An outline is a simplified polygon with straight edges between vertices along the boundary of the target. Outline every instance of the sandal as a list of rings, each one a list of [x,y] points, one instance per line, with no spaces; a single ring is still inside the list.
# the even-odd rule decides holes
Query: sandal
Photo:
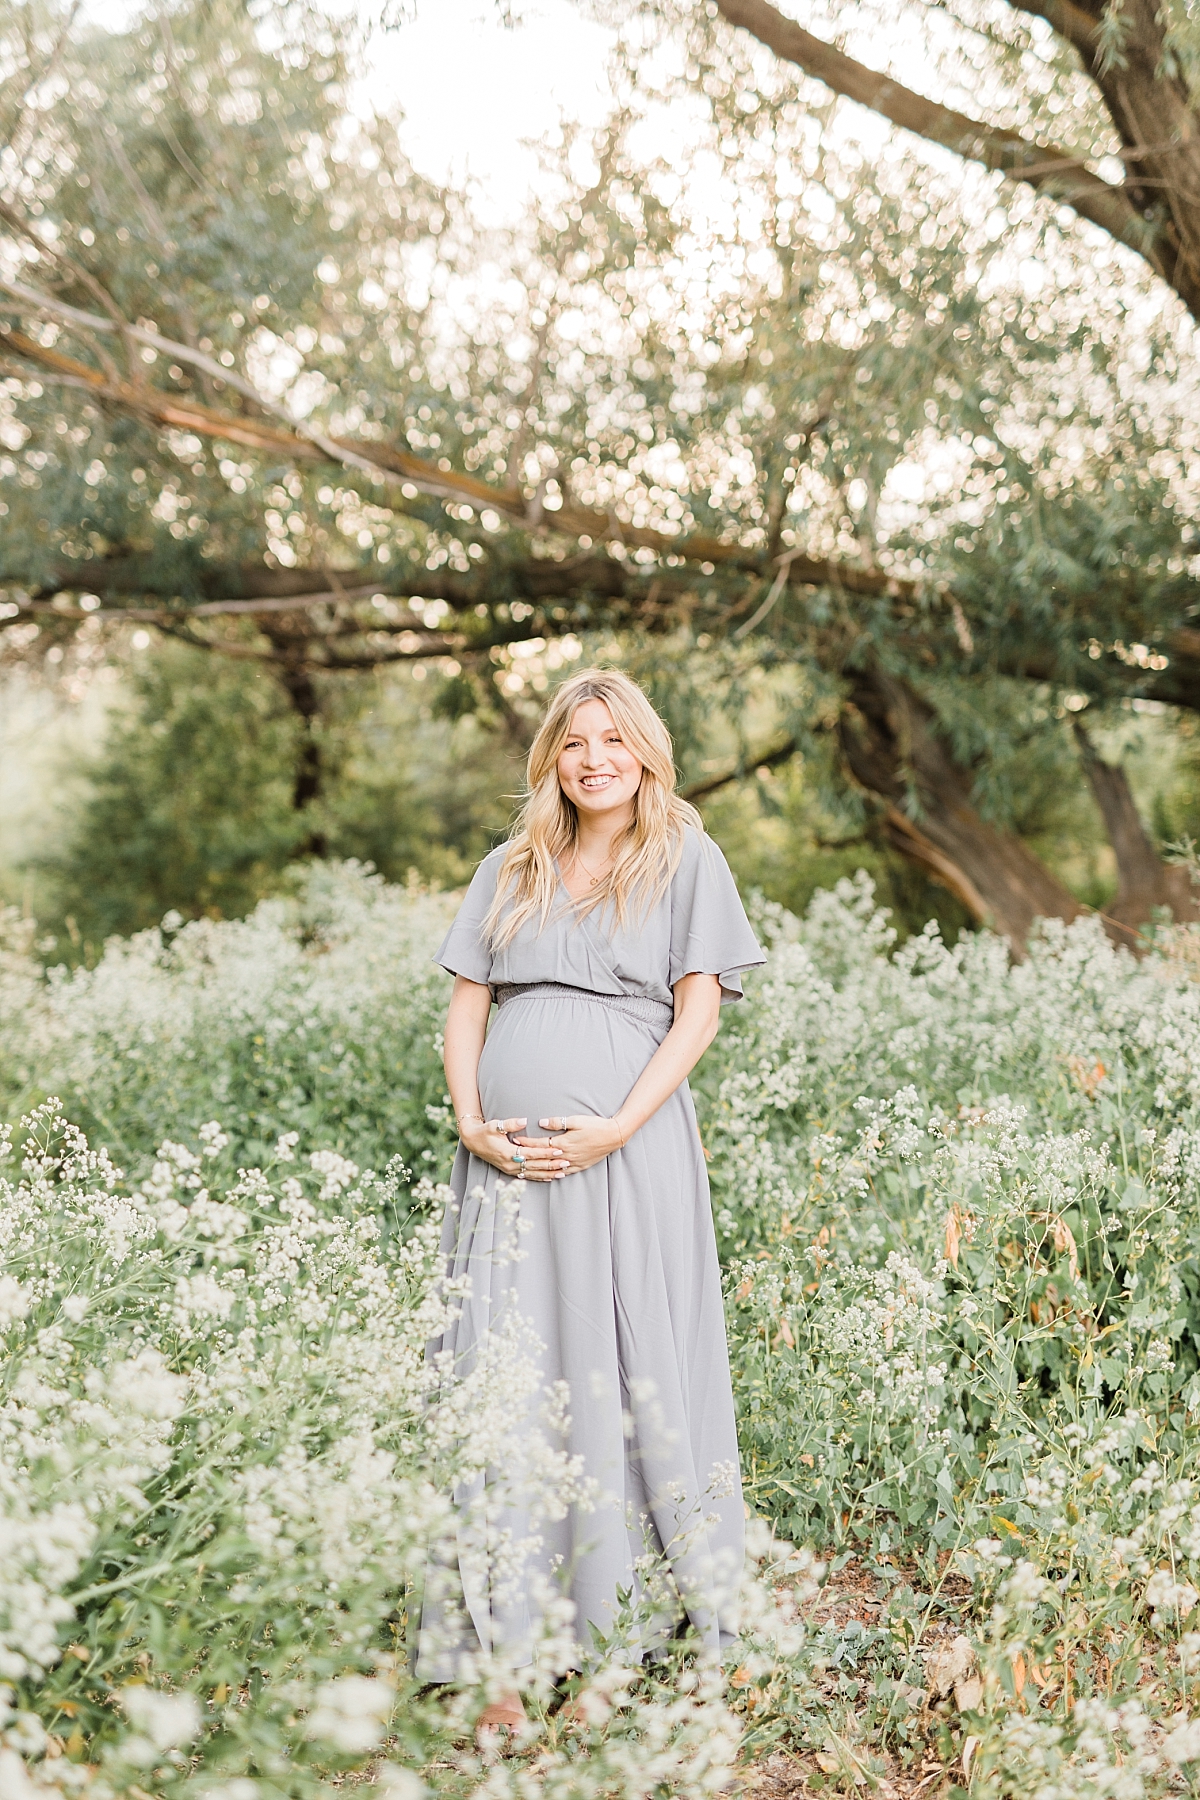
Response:
[[[485,1707],[475,1724],[475,1739],[477,1748],[482,1752],[499,1750],[502,1746],[502,1734],[507,1734],[507,1742],[503,1747],[508,1750],[514,1749],[514,1740],[530,1722],[519,1694],[513,1692],[503,1696],[500,1701]]]

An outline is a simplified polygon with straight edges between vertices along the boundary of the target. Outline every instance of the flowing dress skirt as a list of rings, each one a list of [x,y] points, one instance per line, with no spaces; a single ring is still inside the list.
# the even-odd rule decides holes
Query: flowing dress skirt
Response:
[[[449,1274],[470,1279],[460,1315],[431,1351],[468,1375],[492,1332],[518,1316],[529,1323],[540,1345],[540,1392],[517,1421],[531,1471],[542,1443],[576,1454],[597,1490],[594,1504],[572,1504],[560,1518],[541,1517],[512,1470],[497,1469],[457,1496],[463,1533],[454,1580],[462,1595],[426,1598],[416,1672],[429,1680],[454,1679],[463,1651],[499,1650],[520,1665],[540,1630],[547,1582],[572,1601],[578,1651],[614,1630],[621,1594],[640,1594],[647,1551],[668,1570],[676,1617],[665,1628],[686,1623],[712,1652],[731,1638],[743,1553],[744,1517],[721,1291],[705,1164],[689,1088],[685,1082],[624,1148],[589,1170],[550,1184],[525,1183],[503,1204],[506,1178],[459,1147],[442,1239]],[[502,990],[479,1067],[480,1101],[487,1118],[526,1117],[534,1133],[542,1116],[615,1114],[671,1024],[672,1009],[655,1000],[538,983]],[[542,1421],[544,1399],[560,1381],[570,1388],[564,1436]],[[493,1489],[484,1549],[478,1541],[478,1503]]]

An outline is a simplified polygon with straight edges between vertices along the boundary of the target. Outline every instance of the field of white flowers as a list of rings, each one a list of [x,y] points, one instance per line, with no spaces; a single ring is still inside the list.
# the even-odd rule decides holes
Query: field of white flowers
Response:
[[[815,1790],[1130,1800],[1189,1788],[1200,1761],[1200,936],[1177,933],[1137,964],[1088,923],[1046,933],[1019,968],[986,936],[947,950],[932,932],[897,948],[864,883],[818,897],[803,923],[765,908],[771,957],[694,1082],[713,1183],[755,1556],[744,1590],[744,1638],[723,1676],[686,1652],[644,1670],[600,1653],[583,1678],[583,1721],[555,1719],[558,1642],[548,1635],[531,1686],[529,1740],[513,1758],[479,1757],[470,1725],[505,1671],[482,1664],[457,1691],[416,1689],[406,1659],[424,1569],[449,1537],[453,1485],[504,1459],[507,1402],[532,1377],[519,1337],[501,1339],[467,1382],[432,1393],[421,1350],[442,1314],[432,1254],[452,1138],[438,1060],[447,981],[427,960],[452,903],[346,869],[319,871],[243,923],[179,923],[111,946],[95,970],[43,974],[32,934],[13,918],[0,945],[0,1107],[14,1122],[0,1199],[0,1800],[284,1800],[348,1786],[401,1800],[427,1792],[527,1800],[712,1794],[767,1767]],[[546,1505],[578,1479],[567,1463],[546,1471]]]

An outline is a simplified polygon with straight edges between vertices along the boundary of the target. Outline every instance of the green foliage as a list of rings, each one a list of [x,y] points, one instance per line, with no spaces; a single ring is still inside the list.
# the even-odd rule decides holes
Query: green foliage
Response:
[[[127,318],[151,320],[231,369],[250,341],[259,353],[299,362],[298,339],[310,355],[311,381],[337,386],[346,351],[327,310],[331,290],[318,271],[341,267],[354,286],[381,276],[391,245],[402,255],[446,220],[437,192],[413,176],[386,125],[351,126],[344,111],[351,32],[299,5],[280,16],[278,33],[236,3],[144,13],[123,31],[89,25],[75,34],[57,7],[9,5],[0,16],[6,54],[0,100],[7,141],[24,141],[32,186],[17,185],[16,200],[50,217],[74,271],[85,264]],[[159,438],[126,419],[103,419],[77,396],[37,384],[22,396],[16,444],[35,441],[18,463],[7,457],[0,470],[7,506],[4,560],[31,585],[54,580],[61,560],[120,554],[133,588],[202,599],[217,569],[261,562],[268,547],[276,567],[294,561],[293,534],[277,510],[294,511],[289,469],[275,460],[242,469],[233,444],[215,451],[185,431]],[[43,77],[58,91],[53,109],[32,109],[25,98]],[[211,405],[229,397],[216,377],[204,376],[194,398]],[[59,433],[65,398],[72,428]],[[165,376],[180,391],[182,368]],[[96,301],[85,279],[80,297]]]
[[[802,676],[805,749],[836,712],[846,675],[874,655],[936,699],[956,742],[970,749],[988,816],[1024,831],[1034,765],[1061,792],[1063,694],[1103,700],[1152,683],[1161,646],[1195,602],[1190,568],[1197,411],[1189,349],[1170,318],[1152,319],[1146,277],[1097,259],[1049,205],[1011,222],[977,189],[897,151],[877,160],[826,139],[781,64],[763,64],[695,9],[669,9],[669,51],[617,69],[624,111],[589,147],[572,131],[549,159],[540,210],[507,234],[476,230],[462,198],[433,190],[409,171],[392,125],[344,119],[353,37],[302,10],[288,15],[287,50],[240,13],[187,9],[63,43],[54,117],[24,107],[58,18],[32,39],[10,18],[11,68],[0,109],[40,166],[17,197],[52,225],[72,267],[51,267],[26,239],[27,273],[94,307],[84,268],[130,312],[227,360],[231,383],[267,379],[285,408],[336,434],[358,432],[525,494],[529,521],[318,462],[102,416],[77,389],[15,379],[2,400],[12,452],[0,464],[6,532],[1,580],[22,592],[159,596],[172,608],[245,593],[297,566],[354,592],[298,622],[181,618],[176,629],[350,671],[375,658],[447,654],[437,701],[443,717],[527,722],[531,704],[579,634],[690,629],[696,647]],[[575,538],[553,519],[575,502],[669,533],[711,532],[742,553],[714,565]],[[788,552],[886,571],[902,585],[885,592],[789,587],[741,640]],[[642,164],[631,147],[638,115],[700,88],[706,100],[671,170]],[[975,46],[1000,69],[1022,68],[1034,113],[1067,71],[1030,60],[1032,27],[1011,18]],[[159,357],[152,374],[162,391],[193,403],[241,404],[214,376]],[[26,655],[76,630],[62,613],[11,624],[7,641]],[[674,712],[685,727],[704,722],[706,683],[687,701],[676,679]],[[63,338],[94,364],[98,349],[63,325]],[[702,169],[728,211],[702,202]]]
[[[131,708],[114,721],[85,801],[59,854],[44,872],[71,933],[97,948],[111,933],[129,933],[157,923],[167,912],[218,917],[243,915],[278,885],[282,870],[298,855],[309,824],[292,806],[292,767],[296,750],[297,725],[278,686],[225,662],[210,667],[193,653],[169,651],[135,663],[130,679]]]
[[[1200,1306],[1194,1141],[1194,1022],[1200,1015],[1191,936],[1141,968],[1109,951],[1094,926],[1048,932],[1022,968],[1007,972],[999,945],[980,937],[948,952],[930,932],[886,958],[889,933],[865,886],[844,885],[838,897],[821,896],[800,933],[787,926],[757,1003],[725,1034],[705,1077],[719,1225],[731,1250],[731,1318],[753,1492],[785,1528],[805,1534],[833,1523],[839,1537],[952,1549],[998,1530],[1053,1562],[1045,1531],[1047,1466],[1071,1465],[1068,1485],[1088,1481],[1078,1453],[1120,1419],[1153,1419],[1145,1438],[1183,1478],[1196,1451],[1189,1422],[1200,1387]],[[1107,1489],[1089,1497],[1093,1516]]]
[[[1067,1800],[1119,1767],[1136,1772],[1138,1797],[1165,1793],[1200,1752],[1200,1633],[1200,1182],[1194,1101],[1200,1074],[1200,956],[1192,929],[1168,934],[1142,963],[1112,949],[1092,922],[1046,931],[1020,968],[986,935],[946,948],[933,928],[898,946],[865,878],[816,897],[804,922],[765,908],[772,954],[695,1079],[727,1279],[730,1347],[748,1497],[758,1515],[832,1558],[817,1610],[803,1627],[750,1592],[727,1701],[673,1665],[610,1695],[611,1669],[596,1668],[586,1744],[548,1717],[549,1673],[533,1673],[537,1742],[510,1770],[514,1793],[613,1793],[662,1744],[665,1791],[691,1793],[705,1732],[731,1754],[736,1714],[748,1753],[788,1746],[837,1787],[905,1766],[972,1767],[989,1800],[1029,1794],[1032,1766]],[[57,1575],[36,1562],[46,1630],[23,1634],[22,1701],[121,1790],[173,1794],[181,1766],[127,1745],[113,1705],[139,1668],[203,1699],[202,1769],[272,1783],[291,1795],[350,1767],[296,1721],[388,1698],[324,1685],[351,1673],[379,1675],[406,1713],[389,1750],[451,1793],[480,1773],[451,1743],[485,1696],[478,1683],[443,1701],[410,1692],[397,1662],[422,1533],[437,1533],[457,1454],[496,1460],[514,1374],[504,1350],[444,1433],[419,1396],[435,1194],[392,1159],[439,1176],[452,1148],[436,1045],[447,982],[427,961],[450,904],[349,870],[313,872],[299,902],[268,901],[245,923],[204,921],[110,945],[96,969],[39,979],[25,934],[0,961],[5,1079],[33,1089],[53,1081],[138,1173],[127,1183],[44,1116],[32,1122],[33,1171],[0,1208],[0,1321],[16,1351],[6,1365],[57,1461],[31,1464],[4,1490],[6,1529],[59,1530]],[[104,1400],[104,1451],[71,1396],[78,1381]],[[816,1604],[808,1561],[771,1577]],[[143,1470],[136,1496],[106,1473],[136,1455]],[[837,1611],[845,1579],[873,1610]],[[0,1651],[7,1641],[7,1565],[0,1565]],[[297,1158],[296,1131],[323,1151]],[[78,1616],[55,1620],[60,1590]]]
[[[439,1380],[423,1349],[448,1313],[436,1287],[437,1221],[398,1243],[381,1241],[379,1217],[393,1206],[395,1181],[326,1150],[299,1159],[285,1137],[260,1166],[222,1182],[215,1167],[225,1143],[215,1122],[200,1130],[196,1148],[171,1141],[136,1189],[49,1106],[26,1118],[23,1168],[0,1178],[0,1329],[7,1349],[0,1381],[3,1557],[0,1573],[0,1770],[38,1795],[161,1795],[193,1800],[229,1783],[236,1795],[321,1796],[347,1777],[381,1800],[420,1800],[419,1767],[448,1793],[475,1792],[488,1767],[471,1746],[472,1722],[506,1670],[486,1659],[446,1689],[420,1688],[405,1667],[428,1558],[450,1554],[455,1528],[449,1493],[507,1454],[529,1381],[526,1364],[503,1348],[485,1379]],[[585,1714],[575,1734],[548,1719],[562,1652],[551,1635],[522,1673],[539,1773],[492,1771],[488,1790],[499,1796],[643,1796],[646,1761],[672,1793],[702,1800],[727,1772],[739,1736],[717,1673],[675,1652],[644,1673],[599,1655],[576,1685]],[[763,1591],[748,1620],[760,1658],[797,1631]],[[543,1466],[540,1495],[571,1491],[570,1467]]]
[[[42,928],[57,935],[57,955],[93,962],[107,936],[155,926],[168,911],[183,918],[245,916],[262,897],[291,891],[290,864],[318,833],[329,855],[372,865],[390,880],[460,886],[506,827],[523,779],[523,745],[477,708],[448,720],[443,695],[458,681],[420,683],[394,671],[324,683],[315,733],[323,770],[322,795],[297,813],[291,797],[301,731],[273,674],[254,666],[174,646],[136,653],[124,696],[74,804],[64,806],[56,853],[35,864]],[[906,931],[936,915],[951,936],[969,922],[952,900],[891,851],[872,844],[862,807],[847,806],[830,766],[827,743],[817,733],[810,749],[773,776],[741,779],[702,800],[711,828],[745,885],[799,912],[817,889],[862,866],[869,868]],[[804,723],[803,697],[782,671],[769,678],[752,662],[741,668],[700,652],[633,644],[624,665],[648,684],[670,719],[685,780],[728,767],[770,738],[779,721]],[[1040,805],[1028,780],[1022,824],[1032,832],[1075,798],[1060,782]]]
[[[282,1131],[292,1131],[380,1169],[401,1155],[422,1175],[442,1166],[449,1140],[439,1049],[447,980],[429,959],[451,911],[446,900],[390,887],[354,865],[332,873],[315,864],[300,877],[297,898],[268,900],[244,923],[168,918],[162,926],[109,944],[94,969],[53,969],[18,1052],[14,1037],[31,998],[14,960],[9,978],[12,1086],[5,1102],[9,1115],[50,1091],[59,1094],[94,1137],[135,1171],[147,1170],[162,1139],[181,1132],[194,1136],[203,1122],[220,1114],[232,1168],[261,1163]]]
[[[412,873],[436,887],[465,886],[481,857],[505,834],[524,778],[524,745],[510,740],[474,708],[450,713],[442,704],[442,683],[419,683],[384,672],[354,689],[344,681],[325,685],[337,765],[319,809],[331,854],[370,863],[391,881],[404,881]]]
[[[141,653],[131,664],[126,705],[117,709],[79,798],[65,813],[61,845],[35,868],[45,901],[42,924],[58,933],[60,953],[93,961],[107,936],[146,929],[171,912],[184,918],[245,916],[260,899],[289,888],[288,869],[317,833],[331,855],[371,864],[390,879],[403,881],[411,873],[440,885],[460,885],[506,823],[506,810],[493,799],[497,788],[517,786],[502,743],[471,717],[451,727],[420,706],[420,685],[401,679],[334,683],[315,733],[324,774],[320,798],[298,811],[292,798],[302,729],[274,675],[251,664],[209,659],[196,650],[169,647]]]

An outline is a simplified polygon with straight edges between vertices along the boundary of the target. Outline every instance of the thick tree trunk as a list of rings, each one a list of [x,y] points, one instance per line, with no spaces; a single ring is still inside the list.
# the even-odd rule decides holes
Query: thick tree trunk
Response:
[[[985,821],[971,802],[971,776],[956,764],[936,731],[933,711],[904,683],[876,668],[859,675],[838,728],[845,762],[860,785],[885,803],[885,830],[893,845],[956,894],[974,917],[1006,938],[1015,957],[1020,958],[1033,922],[1041,916],[1072,920],[1086,910],[1016,837]],[[914,790],[921,809],[918,821],[908,816],[905,803]]]
[[[1166,44],[1167,9],[1153,0],[1071,0],[1009,0],[1015,9],[1039,15],[1074,46],[1103,100],[1120,138],[1126,173],[1125,193],[1145,224],[1146,246],[1153,262],[1195,316],[1200,316],[1200,134],[1196,133],[1195,104],[1177,51],[1173,55]],[[1117,27],[1106,43],[1102,30],[1107,12]]]
[[[307,810],[321,797],[323,771],[317,730],[320,718],[320,699],[312,673],[306,668],[285,662],[277,667],[277,674],[300,723],[299,743],[294,773],[292,799],[294,808],[299,812]],[[319,829],[313,829],[302,847],[303,854],[322,859],[328,852],[327,838]]]
[[[1118,866],[1118,889],[1107,915],[1134,938],[1138,928],[1148,922],[1156,909],[1167,908],[1178,922],[1200,918],[1200,903],[1186,867],[1163,864],[1138,814],[1124,769],[1102,761],[1081,721],[1074,721],[1074,731],[1092,793],[1100,809]]]

